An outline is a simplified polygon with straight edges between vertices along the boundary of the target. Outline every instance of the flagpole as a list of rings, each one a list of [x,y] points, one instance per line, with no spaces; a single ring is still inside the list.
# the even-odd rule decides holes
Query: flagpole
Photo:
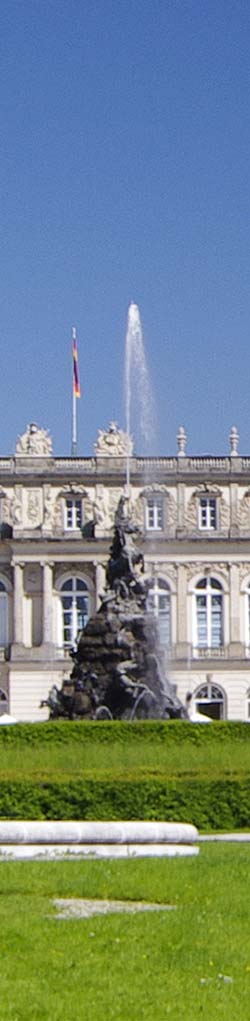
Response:
[[[72,435],[71,452],[71,456],[74,457],[77,455],[77,414],[76,395],[74,381],[74,365],[73,367],[72,390]],[[72,345],[76,340],[76,329],[72,326]]]

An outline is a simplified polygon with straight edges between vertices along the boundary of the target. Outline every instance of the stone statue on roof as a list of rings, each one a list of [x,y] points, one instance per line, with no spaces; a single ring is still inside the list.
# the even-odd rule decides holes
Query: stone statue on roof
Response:
[[[35,456],[46,457],[52,455],[52,440],[48,431],[39,427],[34,423],[27,425],[26,431],[17,439],[15,454],[21,456]]]
[[[117,423],[111,420],[108,430],[98,430],[98,436],[97,441],[95,444],[95,452],[96,456],[125,456],[132,455],[133,451],[133,442],[131,437],[124,431],[118,428]]]

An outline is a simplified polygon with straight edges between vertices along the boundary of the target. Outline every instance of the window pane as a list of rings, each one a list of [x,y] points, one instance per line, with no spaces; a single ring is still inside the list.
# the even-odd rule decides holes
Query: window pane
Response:
[[[216,529],[216,498],[212,497],[201,497],[199,504],[199,511],[200,527],[206,529]]]
[[[206,596],[196,596],[197,614],[197,635],[198,647],[207,647],[207,605]]]
[[[146,524],[148,529],[162,530],[163,526],[163,500],[161,496],[154,496],[147,499],[146,518]]]

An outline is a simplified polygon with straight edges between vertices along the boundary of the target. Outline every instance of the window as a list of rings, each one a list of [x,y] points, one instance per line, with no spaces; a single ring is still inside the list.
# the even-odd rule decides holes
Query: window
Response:
[[[65,530],[76,530],[82,527],[82,502],[81,498],[67,498],[65,502]]]
[[[170,592],[168,584],[163,579],[159,578],[154,580],[151,584],[148,592],[147,609],[158,618],[159,631],[160,641],[165,647],[169,647],[171,638],[170,631]]]
[[[225,697],[222,689],[209,681],[200,687],[195,693],[194,697],[196,710],[202,714],[206,715],[214,719],[220,720],[225,718]]]
[[[197,648],[217,648],[223,645],[223,619],[222,615],[223,605],[223,596],[221,584],[214,578],[204,578],[197,584],[195,592],[195,633],[195,644]]]
[[[200,498],[199,505],[199,528],[203,530],[215,530],[217,526],[217,513],[216,498],[214,497],[205,496]]]
[[[149,530],[163,530],[163,500],[162,496],[156,495],[147,499],[146,510],[146,528]]]
[[[6,589],[4,583],[0,580],[0,646],[5,648],[8,644],[9,639],[8,632],[8,597]]]
[[[61,587],[62,617],[62,644],[66,647],[75,647],[79,631],[86,625],[89,614],[89,606],[88,591],[86,583],[78,577],[73,577],[65,581]]]

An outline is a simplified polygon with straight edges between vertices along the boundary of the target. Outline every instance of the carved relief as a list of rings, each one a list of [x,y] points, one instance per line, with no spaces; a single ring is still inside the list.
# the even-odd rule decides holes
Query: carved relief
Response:
[[[21,456],[51,456],[52,452],[52,441],[49,433],[47,430],[39,428],[35,423],[32,423],[27,426],[26,432],[17,439],[15,454]]]
[[[7,495],[6,491],[0,489],[1,512],[1,518],[3,522],[10,524],[12,523],[11,508],[11,498],[10,494]]]
[[[167,582],[168,580],[172,581],[173,585],[176,586],[177,578],[177,568],[175,564],[167,562],[163,564],[158,562],[157,569],[157,573],[158,577],[163,577]]]
[[[96,525],[104,531],[110,529],[111,525],[111,521],[109,501],[109,493],[103,485],[97,485],[96,490],[93,507],[94,521]]]
[[[11,520],[14,526],[16,525],[19,526],[22,524],[23,517],[22,498],[22,487],[18,486],[15,486],[13,500],[12,498],[10,510]]]
[[[118,488],[110,489],[109,494],[110,520],[111,527],[115,526],[114,525],[114,521],[115,515],[118,505],[120,498],[124,493],[123,487]]]
[[[123,456],[132,455],[133,449],[133,445],[132,438],[128,436],[125,432],[118,428],[117,423],[113,422],[110,422],[109,427],[107,431],[99,429],[98,432],[98,438],[94,447],[96,456],[116,456]]]
[[[86,495],[84,498],[84,521],[86,522],[93,521],[94,517],[94,495],[93,491],[86,491]]]
[[[205,483],[197,487],[190,497],[185,514],[185,524],[189,529],[191,531],[197,531],[198,527],[198,511],[199,499],[203,496],[210,496],[215,498],[218,502],[218,524],[219,530],[229,529],[230,520],[229,507],[219,487]]]
[[[27,516],[28,520],[33,524],[31,525],[36,525],[41,523],[41,492],[38,490],[29,490],[27,493]]]
[[[238,519],[239,525],[241,530],[246,530],[244,531],[250,532],[250,490],[247,490],[242,498],[239,503],[238,512]]]
[[[44,514],[43,519],[45,527],[49,528],[53,527],[55,511],[55,502],[54,495],[51,485],[44,486]]]
[[[237,565],[239,569],[239,574],[241,583],[246,578],[250,577],[250,561],[248,565],[245,561],[245,563],[241,563]]]
[[[229,566],[227,562],[205,563],[196,562],[190,563],[185,565],[187,573],[187,577],[188,583],[195,577],[199,574],[202,577],[216,577],[218,573],[223,579],[226,583],[228,582]]]
[[[61,496],[58,496],[55,502],[54,513],[54,522],[55,530],[58,531],[62,531],[63,529],[63,501]]]

